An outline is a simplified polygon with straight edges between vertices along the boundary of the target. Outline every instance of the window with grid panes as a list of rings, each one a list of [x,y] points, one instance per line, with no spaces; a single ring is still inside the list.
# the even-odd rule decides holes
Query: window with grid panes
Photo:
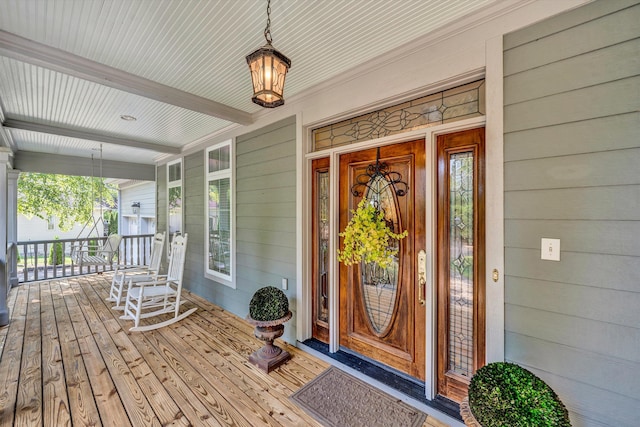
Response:
[[[232,147],[231,140],[214,146],[206,150],[206,188],[205,202],[207,219],[206,224],[206,243],[205,259],[206,274],[216,279],[222,279],[222,283],[232,286],[233,258],[233,206],[232,171]]]
[[[182,160],[180,159],[167,164],[167,189],[168,193],[167,197],[168,215],[168,231],[170,237],[177,233],[182,234],[182,205],[183,201],[182,186]]]

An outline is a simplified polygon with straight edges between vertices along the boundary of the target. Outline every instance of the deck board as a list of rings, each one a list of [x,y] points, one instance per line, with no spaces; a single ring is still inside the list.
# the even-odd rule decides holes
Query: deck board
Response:
[[[182,310],[197,306],[197,312],[178,323],[149,332],[129,332],[132,322],[118,318],[123,312],[111,310],[112,303],[106,302],[111,278],[111,274],[93,274],[84,276],[23,284],[11,290],[8,300],[11,317],[10,325],[0,329],[0,426],[150,426],[155,425],[188,426],[319,426],[321,425],[291,401],[288,396],[329,367],[327,363],[289,344],[278,341],[279,345],[291,353],[292,359],[268,375],[248,362],[248,356],[263,344],[253,336],[253,327],[244,320],[188,292],[184,292],[186,302]],[[423,427],[446,426],[430,416]]]
[[[112,337],[104,326],[103,321],[99,319],[89,297],[93,290],[90,280],[85,279],[89,276],[84,276],[79,280],[71,282],[72,286],[79,304],[83,307],[83,313],[105,363],[106,367],[109,372],[130,420],[133,425],[160,426],[160,421],[152,409],[141,388],[125,361],[120,350],[114,342]]]
[[[85,292],[88,301],[93,310],[87,310],[91,317],[94,332],[108,333],[111,338],[114,347],[110,348],[119,350],[122,360],[130,370],[130,389],[137,395],[138,391],[142,394],[138,399],[139,407],[148,419],[151,406],[161,425],[187,426],[189,423],[160,381],[146,363],[140,363],[143,357],[129,338],[133,334],[127,334],[116,318],[112,317],[114,313],[109,306],[105,304],[105,299],[98,292],[97,287],[90,286]],[[153,399],[145,399],[144,396],[153,396]],[[144,425],[149,425],[150,420],[146,420]],[[147,401],[150,407],[145,406]]]
[[[15,410],[23,347],[25,332],[26,313],[29,287],[19,287],[11,290],[11,293],[17,293],[14,308],[11,313],[11,321],[10,325],[7,329],[0,367],[0,426],[12,426],[15,418]]]
[[[18,293],[17,291],[12,291],[14,292],[10,292],[7,298],[7,309],[9,313],[13,313]],[[2,327],[4,328],[0,328],[0,355],[2,354],[6,341],[6,337],[10,328]]]
[[[60,283],[79,346],[81,359],[85,365],[93,394],[99,413],[102,425],[123,426],[132,426],[119,394],[108,370],[100,349],[95,340],[84,315],[84,308],[80,306],[75,294],[76,290],[69,284],[75,280],[68,280]]]
[[[15,421],[16,425],[42,425],[42,349],[40,319],[40,286],[33,286],[29,289],[27,305],[23,349],[18,386]]]
[[[55,311],[53,307],[53,301],[50,284],[43,284],[40,288],[42,349],[43,417],[44,425],[69,426],[72,418],[69,409],[69,404],[64,375],[64,370],[57,324],[55,320]]]
[[[56,322],[58,327],[62,361],[63,362],[68,399],[70,407],[71,417],[79,425],[86,425],[97,426],[101,425],[100,418],[87,373],[78,342],[64,298],[60,284],[57,280],[50,285]]]

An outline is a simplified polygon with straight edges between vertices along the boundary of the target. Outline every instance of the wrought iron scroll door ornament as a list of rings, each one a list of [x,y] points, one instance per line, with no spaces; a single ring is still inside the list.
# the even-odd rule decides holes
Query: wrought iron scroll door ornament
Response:
[[[360,288],[363,304],[373,333],[381,338],[390,331],[396,308],[398,296],[398,274],[401,269],[401,255],[399,251],[390,266],[382,269],[376,262],[369,263],[361,262],[360,267]],[[401,174],[391,170],[388,164],[380,161],[380,148],[378,148],[375,163],[368,166],[365,172],[357,176],[350,190],[354,197],[363,197],[373,204],[378,211],[382,211],[387,226],[393,233],[401,233],[400,215],[397,205],[397,197],[405,196],[409,189],[408,184],[402,180]],[[390,249],[399,249],[400,241],[393,238],[389,243]]]
[[[378,178],[382,178],[386,183],[385,187],[377,190],[378,195],[389,186],[391,186],[395,194],[400,197],[406,195],[408,190],[408,184],[402,180],[401,173],[390,171],[388,164],[380,161],[380,148],[377,147],[376,163],[368,166],[366,172],[357,176],[354,183],[351,188],[352,195],[356,197],[360,197],[372,190],[372,186],[378,182]]]

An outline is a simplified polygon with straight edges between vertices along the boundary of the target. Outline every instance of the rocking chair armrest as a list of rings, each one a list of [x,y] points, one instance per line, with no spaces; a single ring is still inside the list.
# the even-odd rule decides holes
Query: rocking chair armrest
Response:
[[[141,298],[145,293],[145,288],[153,289],[157,286],[163,286],[173,282],[173,279],[165,278],[153,281],[139,282],[131,284],[131,281],[129,286],[134,286],[139,290]]]
[[[116,271],[125,273],[126,272],[131,272],[137,270],[144,270],[148,269],[148,265],[136,265],[118,264],[120,265],[115,265],[114,267]]]
[[[129,286],[135,286],[139,287],[150,286],[154,286],[160,284],[164,284],[170,282],[174,281],[173,280],[168,278],[167,275],[158,275],[155,280],[153,279],[142,281],[133,282],[132,278],[129,281]]]
[[[123,266],[116,266],[114,270],[114,278],[119,277],[121,281],[127,282],[133,277],[146,276],[150,276],[154,273],[149,270],[147,266],[143,266],[132,268],[126,267],[128,268],[120,268]]]

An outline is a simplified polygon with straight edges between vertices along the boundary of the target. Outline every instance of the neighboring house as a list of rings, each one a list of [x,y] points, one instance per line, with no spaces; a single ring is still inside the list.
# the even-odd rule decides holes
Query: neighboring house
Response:
[[[51,217],[48,221],[35,216],[30,219],[19,213],[17,228],[17,241],[26,241],[53,240],[57,238],[62,239],[74,239],[80,236],[85,238],[88,232],[93,228],[93,221],[85,227],[85,224],[75,224],[71,230],[64,231],[59,228],[56,217]],[[98,225],[95,232],[91,235],[103,236],[103,226],[101,221],[98,221]],[[95,213],[99,216],[99,212]]]
[[[111,179],[107,181],[118,185],[118,211],[119,225],[118,230],[123,236],[153,234],[156,232],[156,220],[155,215],[156,209],[155,192],[156,184],[152,181],[118,180]],[[141,247],[137,239],[131,239],[128,243],[124,243],[121,249],[120,256],[123,262],[131,264],[140,263],[139,259],[148,259],[149,256],[150,246]],[[146,251],[146,255],[142,253]]]
[[[156,233],[155,210],[155,182],[149,181],[139,181],[110,179],[106,181],[118,186],[118,233],[125,235],[152,234]],[[50,241],[56,239],[72,239],[83,237],[104,235],[104,227],[100,218],[101,214],[100,209],[96,208],[92,219],[85,224],[75,224],[71,230],[65,231],[61,230],[55,217],[46,220],[36,217],[29,218],[20,214],[17,219],[17,241],[23,242],[30,241]],[[126,262],[130,261],[131,251],[137,251],[137,240],[131,240],[131,247],[127,246],[127,255]]]
[[[109,208],[104,207],[102,211],[99,206],[94,206],[93,216],[90,220],[83,224],[79,223],[74,224],[70,230],[60,230],[58,218],[53,216],[45,220],[36,216],[29,218],[22,214],[18,214],[17,219],[17,241],[30,241],[62,239],[72,239],[93,236],[104,236],[104,224],[100,219],[103,212]]]
[[[101,220],[101,213],[99,208],[94,208],[94,217],[84,224],[77,223],[69,230],[65,231],[60,229],[57,218],[54,215],[47,220],[34,216],[29,218],[21,214],[17,215],[17,242],[21,242],[52,241],[58,239],[74,239],[87,237],[104,236],[104,226]],[[29,257],[34,256],[37,250],[39,256],[44,255],[44,251],[45,245],[27,244],[19,249],[19,251],[25,251],[19,255]],[[68,243],[65,250],[69,254],[73,245]]]
[[[117,180],[111,178],[106,181],[118,186],[118,202],[119,233],[123,235],[152,234],[156,232],[156,222],[155,215],[156,211],[155,190],[155,182],[151,181]]]

